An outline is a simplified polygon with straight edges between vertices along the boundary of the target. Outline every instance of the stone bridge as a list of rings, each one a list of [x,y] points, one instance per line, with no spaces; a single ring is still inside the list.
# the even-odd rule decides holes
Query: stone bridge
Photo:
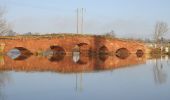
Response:
[[[52,50],[62,53],[67,54],[65,55],[71,54],[75,51],[79,51],[81,53],[85,53],[87,54],[92,53],[94,54],[105,53],[113,55],[111,54],[127,53],[137,53],[141,54],[145,53],[145,45],[142,43],[135,41],[119,39],[113,39],[100,36],[91,36],[67,35],[69,36],[66,35],[62,36],[57,36],[49,37],[45,36],[31,37],[21,37],[21,36],[10,38],[5,38],[0,37],[0,41],[1,53],[6,53],[14,48],[19,50],[23,53],[27,53],[28,51],[32,53],[35,53],[43,51]]]

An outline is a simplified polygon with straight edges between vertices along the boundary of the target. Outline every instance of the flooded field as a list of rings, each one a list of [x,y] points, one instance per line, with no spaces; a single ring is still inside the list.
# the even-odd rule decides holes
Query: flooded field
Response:
[[[41,56],[29,55],[25,56],[19,54],[19,52],[14,50],[6,55],[0,56],[0,100],[34,100],[32,99],[41,100],[56,100],[54,99],[63,100],[114,100],[135,100],[133,99],[142,100],[169,100],[170,98],[169,91],[170,93],[170,61],[168,55],[161,58],[150,58],[148,59],[145,55],[141,56],[137,56],[136,54],[131,54],[125,57],[109,56],[107,55],[91,57],[87,56],[84,56],[77,52],[74,52],[72,56],[60,55]]]

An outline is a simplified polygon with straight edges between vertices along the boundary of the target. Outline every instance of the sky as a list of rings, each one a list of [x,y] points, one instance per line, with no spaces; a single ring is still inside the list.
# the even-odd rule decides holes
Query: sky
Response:
[[[76,8],[85,8],[84,19],[84,33],[95,34],[102,34],[114,30],[116,36],[120,37],[124,37],[131,38],[129,37],[138,38],[152,38],[155,24],[159,21],[163,21],[170,25],[170,12],[169,14],[170,6],[170,0],[0,0],[0,5],[5,8],[7,12],[6,17],[7,21],[11,24],[12,29],[16,32],[21,33],[33,32],[48,33],[76,33]],[[166,37],[170,37],[170,34],[166,34],[165,38]]]

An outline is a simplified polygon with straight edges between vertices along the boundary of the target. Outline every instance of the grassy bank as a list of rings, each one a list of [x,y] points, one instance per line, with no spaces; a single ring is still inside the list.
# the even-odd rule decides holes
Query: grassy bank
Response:
[[[35,35],[37,34],[33,35],[35,34],[28,35],[24,35],[10,36],[0,36],[0,39],[14,39],[29,38],[37,39],[44,38],[59,38],[74,37],[91,37],[100,38],[104,38],[110,40],[114,39],[115,41],[115,39],[118,40],[124,41],[128,41],[143,42],[138,40],[133,39],[121,38],[114,37],[109,35],[100,35],[86,34],[82,34],[68,33],[62,33],[60,34],[49,34]]]

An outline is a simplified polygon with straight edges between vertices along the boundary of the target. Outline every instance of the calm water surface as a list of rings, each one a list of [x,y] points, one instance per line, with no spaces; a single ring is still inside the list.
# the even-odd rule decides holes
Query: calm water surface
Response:
[[[156,59],[147,59],[144,57],[139,58],[135,56],[131,55],[127,58],[121,59],[117,57],[112,57],[108,56],[104,57],[97,57],[93,58],[77,56],[79,54],[75,54],[76,56],[72,57],[66,57],[56,56],[46,57],[32,56],[27,58],[20,55],[20,59],[16,58],[11,58],[8,56],[0,56],[0,100],[170,100],[170,61],[167,56],[162,58]]]

